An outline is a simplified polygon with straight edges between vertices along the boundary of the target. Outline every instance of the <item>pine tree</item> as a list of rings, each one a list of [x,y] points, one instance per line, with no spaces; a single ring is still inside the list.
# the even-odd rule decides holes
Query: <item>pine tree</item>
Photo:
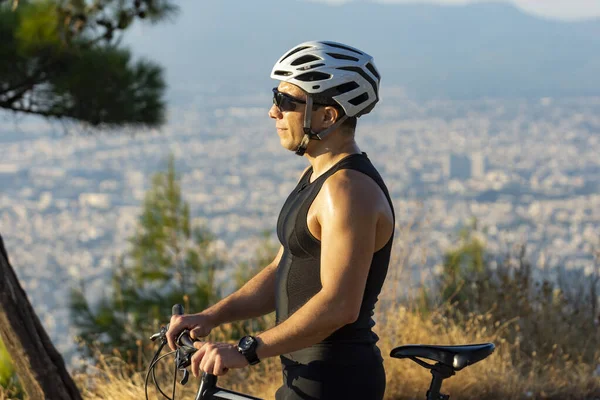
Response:
[[[132,62],[130,51],[120,45],[123,34],[135,20],[145,19],[155,23],[171,16],[177,10],[170,0],[0,0],[0,108],[18,113],[39,115],[44,117],[79,121],[91,127],[156,126],[163,123],[165,103],[162,97],[165,89],[161,68],[152,62],[144,61]]]
[[[441,286],[441,293],[443,302],[449,301],[457,303],[457,306],[462,309],[471,309],[476,305],[478,298],[478,294],[482,289],[482,285],[488,286],[484,278],[489,271],[488,263],[489,263],[485,242],[480,237],[476,220],[472,220],[468,226],[460,230],[459,235],[459,240],[457,246],[445,252],[443,263],[443,270]]]
[[[150,333],[169,320],[173,303],[183,303],[187,312],[199,312],[221,296],[215,281],[215,273],[224,267],[225,262],[216,249],[214,237],[206,228],[192,225],[188,203],[183,200],[180,184],[175,171],[174,161],[171,156],[166,172],[157,173],[152,180],[152,185],[146,195],[136,232],[130,240],[131,249],[122,257],[112,277],[111,290],[99,303],[98,307],[91,307],[84,295],[85,288],[72,291],[71,303],[73,322],[80,333],[80,337],[87,348],[94,343],[109,351],[115,349],[122,353],[136,349],[140,340],[146,343]]]

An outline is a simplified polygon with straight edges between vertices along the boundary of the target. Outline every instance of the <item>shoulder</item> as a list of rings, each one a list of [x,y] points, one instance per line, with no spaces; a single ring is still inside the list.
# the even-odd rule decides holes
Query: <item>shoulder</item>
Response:
[[[363,211],[371,209],[374,210],[380,196],[381,190],[375,181],[370,177],[361,172],[350,169],[342,169],[333,174],[325,181],[321,190],[325,201],[330,202],[337,207],[348,207],[350,212],[358,207]]]
[[[343,192],[350,191],[357,194],[372,195],[372,192],[370,192],[373,188],[378,187],[377,183],[369,176],[359,171],[350,169],[341,169],[330,176],[323,184],[323,189],[334,192],[341,191]]]

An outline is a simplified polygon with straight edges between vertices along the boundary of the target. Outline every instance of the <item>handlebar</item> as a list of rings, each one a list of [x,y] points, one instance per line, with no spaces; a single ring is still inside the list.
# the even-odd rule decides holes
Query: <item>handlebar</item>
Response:
[[[186,353],[193,354],[198,350],[194,346],[194,342],[189,333],[189,329],[184,329],[179,335],[176,340],[176,344],[181,348],[183,348]],[[172,315],[184,315],[184,310],[183,306],[179,304],[175,304],[172,308]]]
[[[152,335],[150,338],[153,342],[160,338],[160,346],[150,364],[146,377],[145,387],[146,399],[148,400],[148,394],[147,390],[149,377],[152,376],[155,385],[157,389],[167,400],[175,400],[175,390],[176,376],[174,377],[172,398],[166,395],[160,388],[157,383],[154,373],[154,368],[157,362],[163,358],[171,354],[175,353],[175,363],[176,371],[179,370],[183,372],[183,377],[180,383],[185,385],[189,377],[189,373],[187,369],[191,362],[191,357],[197,350],[194,346],[194,341],[191,337],[188,329],[183,330],[176,339],[177,350],[159,357],[160,353],[167,342],[166,334],[169,329],[168,325],[161,327],[160,331]],[[203,372],[197,394],[195,400],[218,399],[237,399],[262,400],[255,397],[220,388],[217,387],[217,376]],[[172,315],[184,315],[184,308],[179,304],[175,304],[172,308]]]
[[[183,372],[183,377],[180,382],[183,386],[187,383],[189,376],[189,372],[187,369],[191,363],[191,357],[197,350],[194,346],[194,340],[191,338],[189,329],[184,329],[176,339],[177,349],[174,351],[175,355],[175,363],[176,369]],[[146,379],[146,399],[147,397],[147,382],[151,372],[154,378],[154,366],[159,359],[158,356],[163,348],[167,343],[166,333],[169,331],[169,323],[165,326],[161,327],[161,330],[150,337],[153,342],[160,338],[161,345],[150,365]],[[208,393],[216,388],[217,378],[215,375],[209,374],[203,372],[198,393],[196,399],[205,399]],[[181,304],[175,304],[172,308],[172,315],[184,315],[184,309]],[[155,378],[154,382],[161,394],[168,399],[173,400],[164,394],[157,384]]]

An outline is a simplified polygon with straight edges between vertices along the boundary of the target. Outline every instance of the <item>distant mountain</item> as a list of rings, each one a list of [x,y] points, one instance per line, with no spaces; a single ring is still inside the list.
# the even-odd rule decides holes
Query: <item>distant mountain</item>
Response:
[[[526,97],[600,95],[600,19],[581,22],[562,22],[542,19],[524,13],[512,5],[501,3],[481,3],[462,6],[449,6],[414,4],[379,4],[367,2],[353,2],[338,6],[303,1],[249,0],[228,0],[208,1],[182,0],[182,11],[173,24],[160,25],[142,29],[143,34],[129,40],[136,54],[145,54],[166,66],[173,97],[179,91],[225,86],[228,90],[269,85],[269,73],[273,64],[286,49],[305,40],[325,39],[343,42],[360,48],[374,56],[383,77],[382,85],[403,86],[409,95],[416,98],[431,98]]]

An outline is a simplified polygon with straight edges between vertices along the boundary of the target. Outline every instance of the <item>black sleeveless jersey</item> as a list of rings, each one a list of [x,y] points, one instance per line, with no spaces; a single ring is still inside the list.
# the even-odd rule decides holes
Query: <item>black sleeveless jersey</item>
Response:
[[[311,183],[312,167],[307,170],[296,187],[287,199],[278,218],[277,233],[284,250],[276,275],[276,318],[278,323],[284,321],[304,304],[321,289],[320,272],[320,261],[321,243],[311,234],[307,225],[307,215],[310,207],[327,178],[342,169],[350,169],[358,171],[372,178],[379,186],[387,198],[393,213],[393,206],[387,189],[381,177],[366,155],[366,153],[348,155]],[[343,355],[348,353],[345,349],[357,345],[374,345],[379,338],[372,332],[374,307],[386,277],[394,234],[383,248],[374,253],[368,276],[358,319],[353,323],[343,326],[317,345],[284,356],[296,361],[306,363],[323,356],[323,349],[333,350],[332,355],[337,347]]]

